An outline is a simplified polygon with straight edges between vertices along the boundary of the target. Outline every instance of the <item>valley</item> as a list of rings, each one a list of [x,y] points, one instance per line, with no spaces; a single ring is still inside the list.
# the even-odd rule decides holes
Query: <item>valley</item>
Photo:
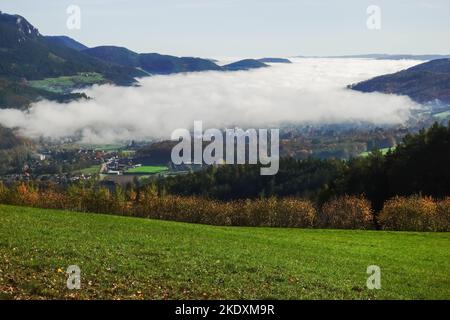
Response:
[[[165,300],[141,304],[152,318],[227,318],[222,314],[285,319],[289,309],[301,314],[309,304],[314,313],[342,308],[338,301],[324,307],[295,300],[445,300],[450,300],[450,47],[448,43],[450,4],[442,0],[383,1],[375,6],[356,1],[251,1],[80,1],[74,4],[49,0],[33,1],[3,1],[0,13],[0,300]],[[366,311],[387,302],[368,302]]]

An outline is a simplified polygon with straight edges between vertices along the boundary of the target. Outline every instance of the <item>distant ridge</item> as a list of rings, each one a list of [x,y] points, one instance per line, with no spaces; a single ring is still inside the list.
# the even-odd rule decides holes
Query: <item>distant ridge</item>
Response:
[[[355,90],[363,92],[380,92],[390,94],[406,95],[416,102],[425,103],[435,101],[446,104],[450,104],[450,59],[439,59],[427,62],[393,74],[385,75],[355,84],[349,86],[349,88]]]
[[[67,36],[47,36],[45,37],[50,43],[62,45],[75,50],[77,51],[81,51],[87,49],[88,49],[88,47],[77,41]]]
[[[262,68],[268,67],[268,65],[264,63],[257,60],[251,59],[245,59],[221,67],[225,70],[232,71],[238,71]]]
[[[106,80],[116,84],[127,85],[134,83],[136,77],[143,76],[143,72],[133,68],[127,68],[117,65],[113,65],[89,56],[70,47],[76,46],[76,41],[69,38],[47,38],[39,33],[38,29],[33,26],[24,18],[18,15],[12,15],[0,13],[0,42],[1,46],[0,55],[0,77],[15,81],[32,80],[36,80],[53,77],[70,76],[86,72],[95,72],[103,75]]]
[[[184,72],[215,71],[232,71],[247,70],[257,68],[268,67],[268,65],[260,61],[252,59],[247,59],[235,62],[221,67],[210,59],[206,59],[194,57],[177,57],[169,55],[163,55],[155,53],[137,53],[123,47],[109,46],[98,46],[100,47],[90,48],[82,51],[82,52],[102,60],[112,63],[124,66],[138,68],[152,74],[170,74]]]
[[[450,58],[450,55],[428,54],[423,55],[403,54],[365,54],[361,55],[355,55],[333,56],[329,56],[325,58],[361,58],[381,60],[424,60],[422,61]]]
[[[64,94],[55,91],[47,85],[46,81],[54,82],[56,78],[65,77],[73,78],[82,77],[82,83],[98,84],[107,83],[112,83],[116,85],[128,86],[136,84],[136,78],[157,74],[164,75],[183,72],[212,71],[225,71],[248,70],[254,68],[268,67],[264,63],[250,59],[239,61],[223,67],[208,59],[193,57],[178,57],[153,53],[146,53],[140,54],[123,47],[109,46],[102,46],[91,48],[67,36],[44,36],[22,16],[7,14],[0,11],[0,108],[27,108],[29,104],[42,98],[51,100],[64,101],[84,96],[79,94],[69,94],[73,89],[80,88],[69,84],[64,89]],[[33,86],[37,80],[44,80],[37,88]]]
[[[208,59],[204,59],[191,57],[178,57],[167,55],[163,55],[155,53],[148,53],[140,54],[123,47],[109,46],[98,46],[100,47],[90,48],[82,51],[93,57],[106,61],[128,67],[140,68],[150,74],[169,74],[183,72],[206,71],[214,70],[219,71],[223,69]]]
[[[293,63],[288,59],[284,58],[262,58],[257,60],[263,63],[285,63],[289,64]]]

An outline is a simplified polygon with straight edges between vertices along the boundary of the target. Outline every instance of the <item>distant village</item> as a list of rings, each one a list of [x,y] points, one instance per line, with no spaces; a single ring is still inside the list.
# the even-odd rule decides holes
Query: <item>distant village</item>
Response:
[[[26,163],[21,170],[11,174],[0,176],[0,181],[9,184],[24,181],[28,181],[47,182],[57,184],[67,184],[95,179],[106,184],[118,184],[122,185],[133,182],[137,178],[161,175],[167,175],[176,173],[176,170],[171,170],[171,165],[163,166],[143,166],[142,163],[137,163],[135,159],[133,150],[126,151],[114,150],[109,151],[99,149],[79,148],[70,150],[56,149],[40,150],[29,155]]]

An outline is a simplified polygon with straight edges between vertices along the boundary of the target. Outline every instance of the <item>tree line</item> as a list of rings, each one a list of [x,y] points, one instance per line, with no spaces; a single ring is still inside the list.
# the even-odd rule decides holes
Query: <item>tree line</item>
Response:
[[[367,157],[356,158],[349,161],[309,159],[301,161],[290,158],[281,159],[279,174],[272,176],[261,176],[258,165],[236,165],[212,166],[197,172],[169,178],[160,178],[144,184],[138,181],[123,188],[117,187],[111,189],[103,188],[93,180],[67,186],[44,183],[21,183],[6,186],[0,183],[0,203],[25,206],[125,215],[206,224],[252,226],[405,230],[416,231],[450,231],[450,171],[448,167],[450,160],[450,126],[435,125],[414,135],[408,135],[396,149],[383,156],[381,152],[374,152]]]
[[[359,157],[346,161],[334,159],[316,159],[298,160],[290,158],[280,158],[280,170],[276,176],[261,176],[258,165],[233,165],[211,166],[203,170],[184,175],[159,179],[154,182],[158,189],[171,194],[187,196],[195,195],[220,200],[230,200],[293,196],[307,198],[321,204],[337,196],[348,195],[365,196],[369,201],[376,212],[380,211],[384,202],[395,196],[408,196],[416,194],[440,198],[450,195],[450,124],[446,126],[436,123],[428,129],[423,129],[418,134],[407,135],[397,147],[384,155],[379,151],[374,151],[367,157]]]

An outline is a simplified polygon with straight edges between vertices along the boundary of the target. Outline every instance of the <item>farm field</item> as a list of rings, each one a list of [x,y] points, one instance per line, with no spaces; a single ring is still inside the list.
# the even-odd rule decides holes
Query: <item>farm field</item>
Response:
[[[34,88],[41,89],[55,93],[67,93],[71,92],[75,88],[80,88],[91,85],[104,83],[105,81],[104,77],[100,74],[91,72],[93,73],[84,73],[72,76],[65,76],[54,78],[46,78],[48,79],[30,81],[29,85]]]
[[[450,233],[431,233],[328,230],[221,227],[188,224],[115,216],[18,207],[0,205],[0,299],[80,298],[93,299],[115,298],[156,299],[336,299],[450,299]],[[378,265],[381,269],[381,290],[366,289],[366,270],[369,265]],[[67,276],[65,271],[69,265],[78,265],[81,269],[81,290],[66,289]]]
[[[76,174],[93,175],[98,174],[100,171],[100,165],[92,165],[94,166],[90,166],[90,167],[75,171]]]
[[[127,173],[134,174],[153,174],[163,172],[168,170],[169,168],[165,166],[143,166],[134,168],[128,170]]]
[[[449,117],[450,117],[450,110],[448,111],[443,112],[436,114],[434,114],[433,117],[440,120],[443,120]]]
[[[393,148],[384,148],[378,150],[384,155],[386,155],[390,150],[394,151],[395,147],[391,147]],[[370,151],[366,151],[368,152],[364,152],[359,155],[363,157],[368,157],[372,152]]]

